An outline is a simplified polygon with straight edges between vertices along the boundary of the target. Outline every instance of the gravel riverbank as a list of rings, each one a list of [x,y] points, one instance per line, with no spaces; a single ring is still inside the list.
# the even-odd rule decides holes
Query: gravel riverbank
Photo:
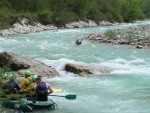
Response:
[[[122,44],[135,46],[135,47],[140,49],[143,48],[149,48],[150,46],[150,25],[145,25],[147,26],[136,26],[125,29],[111,30],[107,30],[109,31],[102,32],[91,34],[86,37],[86,39],[96,42],[103,43],[120,44],[120,45]]]
[[[18,19],[20,20],[20,21],[12,25],[12,27],[7,29],[1,30],[0,31],[0,35],[3,36],[18,34],[25,34],[37,32],[48,30],[62,29],[69,28],[69,29],[76,28],[94,27],[98,26],[102,26],[115,25],[119,23],[111,23],[107,21],[102,21],[98,23],[98,24],[91,20],[87,20],[86,22],[84,21],[78,21],[69,23],[64,25],[65,26],[59,27],[58,27],[52,24],[50,25],[44,25],[38,22],[33,22],[32,25],[30,23],[28,19],[27,18]]]

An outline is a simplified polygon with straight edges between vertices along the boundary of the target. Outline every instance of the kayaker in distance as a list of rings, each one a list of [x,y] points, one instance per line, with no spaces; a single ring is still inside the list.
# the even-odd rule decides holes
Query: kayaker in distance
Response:
[[[76,45],[79,45],[79,42],[77,38],[76,43]]]
[[[83,39],[80,41],[77,39],[76,41],[76,45],[79,45],[83,42],[81,42]]]
[[[45,82],[41,80],[41,77],[38,77],[36,80],[37,86],[36,84],[35,90],[36,96],[37,94],[37,99],[35,100],[40,101],[47,101],[48,99],[48,95],[51,93],[53,93],[53,89],[49,86],[51,85],[46,84]]]

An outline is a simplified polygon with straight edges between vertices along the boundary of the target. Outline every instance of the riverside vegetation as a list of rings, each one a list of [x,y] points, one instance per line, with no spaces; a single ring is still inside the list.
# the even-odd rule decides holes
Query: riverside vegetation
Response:
[[[150,0],[68,0],[18,0],[0,0],[0,29],[3,29],[11,27],[14,23],[19,22],[19,18],[26,18],[29,20],[29,24],[31,25],[35,22],[39,22],[46,25],[49,24],[54,24],[58,26],[62,26],[67,23],[75,21],[84,20],[82,21],[92,20],[96,22],[103,21],[103,20],[113,22],[131,22],[138,19],[144,19],[150,17],[150,10],[149,6],[150,4]]]
[[[150,25],[146,25],[148,26],[143,26],[131,27],[127,29],[110,30],[103,32],[102,32],[91,34],[88,36],[86,38],[92,41],[95,41],[100,43],[104,43],[121,44],[130,45],[137,46],[135,47],[140,49],[143,48],[149,48],[150,46]]]

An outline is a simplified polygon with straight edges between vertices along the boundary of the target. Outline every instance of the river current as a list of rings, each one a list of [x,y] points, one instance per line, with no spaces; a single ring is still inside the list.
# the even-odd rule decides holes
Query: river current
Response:
[[[75,100],[68,100],[64,98],[60,97],[50,97],[57,103],[58,107],[55,111],[49,111],[48,109],[39,111],[35,111],[35,113],[150,113],[150,49],[142,49],[140,50],[130,46],[123,46],[107,44],[92,43],[87,40],[83,40],[81,46],[76,46],[75,43],[76,39],[82,40],[81,39],[88,34],[111,29],[120,29],[127,28],[131,26],[144,25],[150,24],[150,21],[144,21],[142,22],[138,22],[134,24],[130,24],[114,26],[100,27],[87,28],[73,29],[62,29],[58,30],[46,31],[35,33],[19,35],[13,35],[0,38],[0,52],[5,51],[15,52],[19,54],[26,55],[41,61],[54,68],[60,73],[60,77],[56,77],[51,79],[44,79],[45,81],[50,83],[52,87],[57,88],[61,88],[63,92],[57,93],[59,95],[76,94],[78,98]],[[104,66],[112,69],[113,71],[108,74],[102,74],[97,72],[93,77],[81,77],[72,73],[64,72],[64,67],[66,63],[71,63],[84,65],[93,67],[97,67]],[[9,112],[6,108],[3,112],[8,113]]]

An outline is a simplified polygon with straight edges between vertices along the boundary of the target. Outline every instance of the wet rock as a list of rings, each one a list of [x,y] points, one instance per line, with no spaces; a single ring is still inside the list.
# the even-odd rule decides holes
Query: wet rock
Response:
[[[136,47],[138,49],[142,49],[144,47],[142,45],[138,43]]]
[[[81,75],[82,76],[90,76],[94,73],[92,73],[90,68],[85,66],[78,65],[72,64],[66,64],[65,66],[65,70],[68,72],[72,72],[72,73]]]
[[[81,65],[73,64],[66,64],[65,66],[65,70],[68,72],[73,72],[71,73],[77,74],[81,76],[85,76],[90,77],[88,76],[93,76],[93,75],[98,73],[99,74],[109,73],[113,70],[103,67],[98,68],[85,66]]]
[[[1,53],[0,54],[0,67],[5,68],[6,64],[13,72],[14,70],[17,74],[22,75],[23,75],[25,70],[28,69],[34,74],[41,76],[48,77],[54,77],[59,75],[57,71],[53,68],[49,67],[43,63],[34,59],[33,59],[29,57],[18,55],[14,53],[10,52],[3,52]]]

